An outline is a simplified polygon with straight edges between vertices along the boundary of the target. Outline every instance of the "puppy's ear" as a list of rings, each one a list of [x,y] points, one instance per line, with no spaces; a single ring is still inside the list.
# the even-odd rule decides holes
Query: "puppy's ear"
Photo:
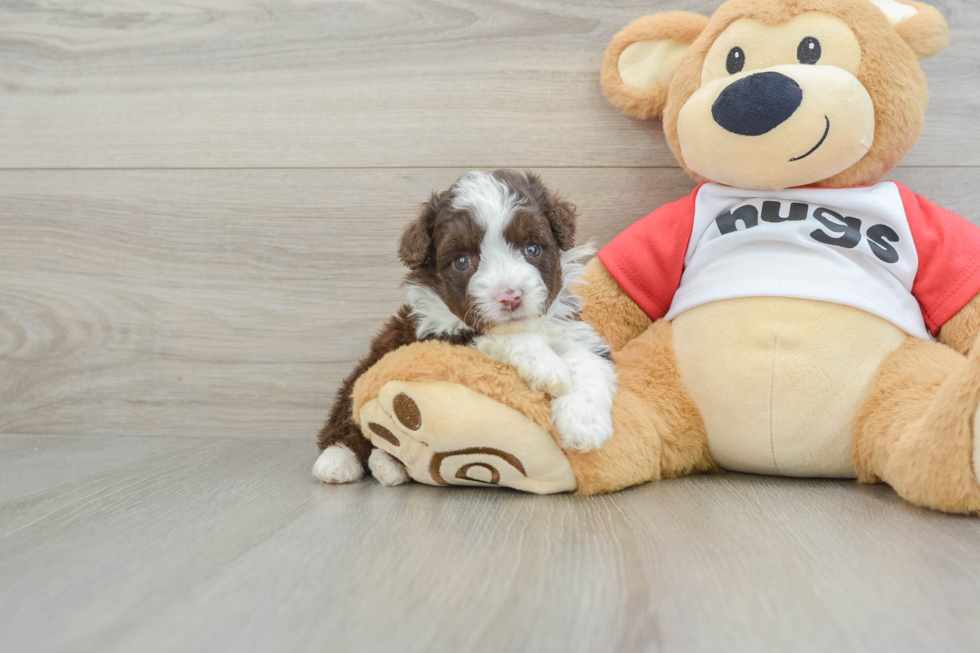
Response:
[[[577,223],[577,209],[575,205],[560,198],[544,186],[539,177],[532,173],[527,173],[526,176],[530,192],[538,203],[544,215],[549,221],[553,235],[558,246],[562,251],[566,251],[574,246]]]
[[[433,192],[428,202],[423,203],[419,217],[405,228],[401,237],[399,245],[399,257],[405,266],[414,271],[434,261],[435,249],[433,235],[435,220],[441,205],[439,194]]]
[[[940,12],[930,5],[912,0],[870,0],[879,7],[894,26],[899,35],[911,48],[919,60],[934,56],[946,48],[950,42],[948,25]]]
[[[547,195],[550,208],[549,218],[553,234],[560,249],[566,251],[574,247],[577,223],[577,208],[574,204],[559,198],[549,191]]]
[[[639,18],[617,33],[606,50],[602,67],[601,82],[608,99],[629,116],[642,119],[660,117],[666,104],[670,83],[684,55],[708,24],[709,19],[703,15],[687,12],[668,12]]]

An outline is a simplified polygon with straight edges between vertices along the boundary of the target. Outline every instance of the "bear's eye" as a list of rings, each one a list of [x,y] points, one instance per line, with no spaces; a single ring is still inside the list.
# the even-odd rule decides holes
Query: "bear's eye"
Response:
[[[820,60],[822,53],[821,46],[819,40],[813,37],[807,37],[799,43],[797,57],[800,64],[810,65],[814,65]]]
[[[728,73],[733,75],[742,71],[745,65],[745,53],[741,48],[736,46],[729,52],[726,65]]]

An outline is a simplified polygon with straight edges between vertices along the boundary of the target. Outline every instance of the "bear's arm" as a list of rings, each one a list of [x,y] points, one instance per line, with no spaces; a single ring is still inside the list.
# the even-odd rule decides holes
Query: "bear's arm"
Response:
[[[980,332],[980,296],[975,296],[970,302],[956,313],[940,330],[938,340],[942,343],[964,355],[969,353]]]
[[[912,292],[919,303],[927,327],[940,342],[966,355],[980,331],[980,244],[980,228],[963,218],[896,183],[900,192],[918,257],[918,266]]]
[[[583,302],[582,319],[591,325],[615,352],[619,350],[631,340],[639,336],[648,328],[652,321],[640,306],[634,302],[610,274],[599,258],[595,258],[588,264],[581,284],[573,289]]]
[[[615,352],[641,334],[655,321],[665,317],[680,282],[693,227],[695,204],[699,186],[691,195],[662,206],[624,231],[599,252],[597,258],[589,263],[581,285],[575,290],[584,303],[582,317],[605,339]]]

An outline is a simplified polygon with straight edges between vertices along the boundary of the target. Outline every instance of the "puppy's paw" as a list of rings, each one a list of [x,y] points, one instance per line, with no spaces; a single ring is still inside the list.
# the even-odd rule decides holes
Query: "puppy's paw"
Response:
[[[379,449],[374,449],[369,456],[368,465],[372,473],[382,486],[396,486],[405,483],[409,480],[409,476],[403,464],[389,454]]]
[[[492,335],[486,335],[475,338],[473,342],[473,347],[488,357],[497,360],[503,360],[506,351],[505,342],[501,337]]]
[[[489,335],[478,338],[475,342],[475,347],[487,356],[506,363],[515,368],[518,374],[534,391],[547,393],[556,396],[566,393],[570,385],[570,371],[568,366],[547,344],[538,334],[511,334],[509,335]]]
[[[517,367],[518,374],[528,383],[532,390],[539,392],[543,392],[555,397],[565,394],[570,386],[570,371],[568,365],[555,355],[554,357],[534,357],[530,360],[522,361]]]
[[[597,405],[597,402],[575,395],[566,395],[552,399],[552,420],[560,434],[563,448],[583,452],[600,448],[613,434],[613,428],[610,408]]]
[[[363,468],[353,452],[344,445],[333,445],[326,448],[320,455],[314,465],[312,472],[313,476],[326,483],[337,484],[352,482],[360,479],[363,475]]]

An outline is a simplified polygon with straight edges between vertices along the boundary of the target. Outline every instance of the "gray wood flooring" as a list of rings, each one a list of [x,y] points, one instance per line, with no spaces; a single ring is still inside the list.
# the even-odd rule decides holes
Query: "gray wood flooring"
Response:
[[[497,490],[446,490],[413,484],[389,490],[372,481],[349,486],[324,486],[308,475],[311,443],[287,440],[24,436],[0,436],[3,473],[0,479],[0,639],[4,651],[533,651],[976,651],[980,645],[980,546],[980,521],[931,513],[905,504],[886,487],[837,482],[728,475],[681,478],[598,498],[538,497]]]
[[[580,235],[603,244],[636,219],[694,187],[672,159],[657,123],[628,120],[603,99],[597,79],[601,54],[614,32],[639,15],[676,8],[711,13],[720,0],[23,0],[0,3],[0,653],[100,651],[980,651],[980,521],[943,516],[907,506],[886,487],[731,475],[681,479],[593,499],[409,486],[385,490],[370,480],[348,487],[324,487],[309,477],[317,431],[338,382],[364,350],[372,332],[402,299],[394,240],[426,195],[471,168],[532,168],[581,208]],[[952,25],[953,46],[924,65],[933,90],[923,139],[892,176],[980,224],[980,5],[970,0],[933,0]]]

